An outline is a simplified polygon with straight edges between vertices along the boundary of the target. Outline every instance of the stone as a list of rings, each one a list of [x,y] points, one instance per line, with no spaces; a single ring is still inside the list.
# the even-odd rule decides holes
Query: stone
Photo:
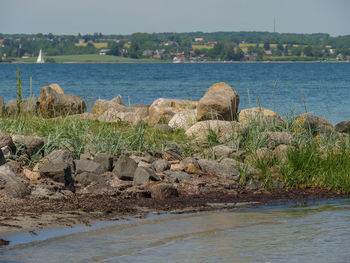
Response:
[[[330,123],[323,119],[317,116],[307,113],[297,116],[294,121],[295,129],[296,132],[300,131],[301,129],[310,130],[314,136],[319,135],[327,135],[331,134],[333,130],[334,130],[332,125]]]
[[[182,129],[186,131],[187,130],[197,122],[197,109],[187,109],[189,110],[184,110],[180,112],[175,114],[170,120],[168,124],[171,128],[176,129]]]
[[[169,122],[171,119],[175,114],[187,109],[193,109],[196,107],[196,103],[188,100],[169,99],[163,98],[159,98],[153,102],[149,109],[149,124],[152,126],[159,123],[161,120],[164,121]]]
[[[23,171],[23,173],[27,179],[28,178],[31,181],[36,181],[40,179],[40,174],[39,172],[35,172],[30,170],[26,168],[24,168]]]
[[[135,172],[138,167],[137,163],[132,159],[124,155],[121,155],[118,160],[114,165],[113,173],[115,173],[119,179],[133,181],[134,175]]]
[[[54,190],[39,186],[36,186],[31,193],[31,196],[33,196],[37,198],[45,198],[53,200],[66,200],[67,198],[63,193],[58,191],[54,191]]]
[[[47,162],[43,164],[43,165],[40,169],[40,177],[45,178],[49,178],[57,182],[63,183],[67,186],[69,185],[73,185],[73,182],[71,168],[67,163],[56,163],[54,164],[50,162]]]
[[[156,130],[157,130],[167,133],[173,133],[174,131],[172,127],[171,127],[167,124],[158,124],[160,123],[156,124],[152,127]]]
[[[180,161],[182,162],[180,162],[185,168],[186,170],[189,165],[193,166],[198,169],[200,169],[200,164],[199,166],[198,160],[192,157],[188,157],[186,158]]]
[[[260,148],[248,155],[245,159],[245,163],[250,164],[254,164],[257,162],[270,162],[273,160],[274,156],[273,151],[270,149],[263,147],[264,148]]]
[[[198,141],[207,141],[209,135],[214,132],[219,142],[224,143],[230,140],[234,134],[243,134],[247,131],[247,126],[234,121],[211,120],[204,121],[198,122],[188,129],[185,133],[188,136],[192,136]]]
[[[11,135],[1,130],[0,131],[0,148],[2,148],[6,146],[10,147],[13,152],[17,151],[16,150],[16,148],[11,136]]]
[[[35,154],[39,153],[43,148],[47,140],[46,138],[37,136],[32,136],[16,135],[12,135],[12,139],[16,146],[19,150],[24,152],[30,156],[32,156]]]
[[[72,164],[74,160],[72,155],[68,152],[63,150],[58,149],[53,151],[48,155],[46,157],[47,160],[55,164],[64,162],[62,163]]]
[[[285,163],[288,159],[288,152],[295,147],[288,145],[280,144],[274,149],[273,154],[278,158],[281,163]]]
[[[148,183],[148,181],[159,181],[160,179],[152,169],[144,167],[138,167],[135,172],[133,180],[133,184],[136,186],[142,185]]]
[[[159,159],[155,161],[152,164],[153,169],[157,172],[162,172],[166,170],[169,170],[170,168],[170,163],[167,161],[163,159]]]
[[[23,113],[36,114],[37,112],[38,105],[38,101],[36,98],[32,97],[28,98],[26,98],[22,100],[21,107],[21,112]],[[6,105],[5,111],[7,115],[16,115],[18,112],[17,100],[15,99],[11,100],[10,99]]]
[[[218,162],[211,160],[203,159],[199,159],[198,162],[203,172],[215,174],[216,176],[220,177],[237,181],[240,177],[240,172],[235,168],[231,166],[218,163]]]
[[[8,158],[14,154],[12,150],[9,146],[5,146],[1,148],[1,150],[5,158]]]
[[[185,170],[185,166],[180,163],[173,163],[175,164],[171,164],[170,170],[173,171],[181,171]]]
[[[119,106],[119,108],[114,107],[108,109],[101,114],[98,118],[99,121],[110,122],[118,122],[122,121],[124,122],[128,122],[134,125],[138,125],[142,122],[147,122],[149,113],[148,112],[148,108],[146,107],[130,107],[130,108],[122,106]]]
[[[22,182],[15,174],[11,168],[11,167],[5,164],[0,166],[0,194],[3,195],[14,198],[22,198],[30,193],[30,191],[25,183]]]
[[[51,118],[61,116],[71,115],[85,113],[86,107],[84,100],[77,96],[64,93],[63,89],[59,87],[57,83],[57,85],[50,85],[42,88],[41,93],[38,100],[39,104],[38,110],[40,114],[44,117]]]
[[[220,164],[227,165],[225,166],[230,166],[234,167],[239,170],[242,175],[243,170],[244,172],[246,177],[251,178],[260,178],[261,176],[261,175],[258,170],[251,166],[230,158],[224,158],[220,160]]]
[[[191,175],[185,172],[181,171],[172,171],[168,170],[163,173],[169,178],[172,183],[179,183],[187,181],[190,181],[192,179]]]
[[[288,145],[296,145],[296,142],[293,136],[293,135],[290,134],[286,132],[266,132],[262,135],[265,136],[267,140],[267,144],[269,148],[274,148],[279,145],[283,144]]]
[[[103,173],[108,171],[106,166],[104,165],[96,162],[92,160],[82,159],[84,160],[76,160],[75,162],[76,170],[76,174],[78,174],[84,172],[92,173],[98,175],[103,174]]]
[[[234,151],[233,149],[225,145],[216,145],[218,146],[214,146],[213,149],[214,153],[217,158],[225,157],[229,157]]]
[[[250,179],[246,184],[245,188],[248,190],[254,191],[262,187],[262,186],[260,182],[253,179]]]
[[[350,134],[350,120],[346,121],[343,121],[335,125],[335,129],[337,132],[346,133]]]
[[[117,96],[111,100],[107,100],[101,99],[96,100],[96,101],[93,106],[92,113],[98,116],[102,115],[104,112],[112,108],[118,110],[122,110],[127,108],[126,106],[119,96]]]
[[[102,153],[99,153],[94,156],[93,161],[102,165],[106,171],[112,171],[113,167],[113,157],[110,156],[110,155]]]
[[[80,184],[84,186],[86,186],[98,180],[99,175],[93,173],[87,172],[81,172],[75,176],[75,181]]]
[[[225,83],[221,82],[215,84],[208,89],[205,94],[200,100],[197,107],[197,121],[210,120],[221,120],[232,121],[236,119],[237,115],[238,108],[239,102],[239,96],[237,92],[231,87]]]
[[[254,107],[252,108],[244,109],[240,111],[238,119],[239,122],[242,123],[246,122],[247,123],[256,122],[263,126],[281,126],[284,124],[284,120],[275,112],[265,108],[259,107]]]
[[[183,158],[182,154],[176,149],[174,148],[173,148],[166,150],[163,154],[163,158],[168,161],[173,161],[178,160],[176,161],[181,161]]]
[[[155,199],[167,199],[176,197],[179,195],[177,190],[172,184],[162,183],[158,183],[160,184],[155,184],[151,185],[150,189],[151,193],[151,197]]]

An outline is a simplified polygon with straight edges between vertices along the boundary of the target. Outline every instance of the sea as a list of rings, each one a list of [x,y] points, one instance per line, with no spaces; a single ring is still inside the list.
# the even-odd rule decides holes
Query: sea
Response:
[[[153,262],[316,262],[350,262],[350,200],[334,200],[297,204],[289,204],[175,215],[171,214],[151,214],[144,218],[128,218],[116,221],[98,222],[89,227],[82,226],[53,229],[36,230],[36,235],[25,233],[1,237],[11,241],[9,246],[0,248],[0,262]],[[274,110],[283,117],[309,112],[324,118],[334,124],[344,120],[350,120],[350,64],[344,63],[211,63],[193,64],[149,63],[100,64],[0,64],[0,94],[6,101],[16,98],[17,73],[19,69],[24,96],[38,96],[42,87],[54,83],[60,84],[67,93],[83,97],[87,101],[90,111],[95,99],[111,99],[119,95],[126,104],[150,104],[159,97],[169,98],[199,100],[210,86],[218,82],[225,82],[235,89],[240,97],[239,109],[260,106]]]
[[[16,98],[17,90],[17,73],[19,69],[24,97],[34,96],[38,97],[42,87],[57,82],[67,93],[81,96],[87,103],[90,112],[95,99],[111,99],[119,95],[127,105],[142,104],[150,104],[158,98],[167,98],[199,100],[210,86],[219,82],[225,82],[237,91],[240,97],[239,109],[260,106],[273,110],[285,117],[308,112],[324,118],[333,124],[350,119],[350,63],[181,63],[177,64],[169,63],[123,63],[117,64],[109,63],[94,63],[88,64],[69,63],[65,64],[0,64],[0,95],[6,101]]]

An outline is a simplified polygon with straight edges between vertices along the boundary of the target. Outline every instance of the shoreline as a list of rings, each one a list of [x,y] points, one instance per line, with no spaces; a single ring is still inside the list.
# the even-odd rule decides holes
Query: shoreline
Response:
[[[38,199],[21,199],[4,201],[0,206],[0,241],[8,239],[13,236],[28,233],[33,236],[37,236],[37,231],[59,228],[65,229],[84,225],[90,227],[92,223],[114,221],[130,218],[143,218],[151,214],[183,214],[214,211],[219,211],[250,208],[255,208],[272,205],[285,205],[290,204],[305,205],[310,202],[314,202],[332,200],[341,200],[350,198],[350,194],[340,194],[335,192],[322,189],[280,189],[269,192],[267,191],[250,191],[242,190],[237,194],[223,194],[219,192],[213,192],[206,195],[190,195],[164,200],[144,198],[125,199],[106,195],[82,195],[72,196],[66,200]],[[10,244],[0,244],[0,246],[12,245]]]

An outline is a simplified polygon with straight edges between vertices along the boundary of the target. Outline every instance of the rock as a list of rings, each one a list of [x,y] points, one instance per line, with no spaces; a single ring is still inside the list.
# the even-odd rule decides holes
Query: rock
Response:
[[[16,148],[11,136],[11,135],[1,130],[0,131],[0,148],[6,147],[6,146],[10,147],[13,152],[17,151],[16,150]]]
[[[16,176],[13,171],[9,166],[5,164],[0,166],[0,194],[15,198],[21,198],[29,194],[30,192],[26,184],[25,184],[17,177]]]
[[[94,156],[93,161],[102,165],[106,171],[112,171],[113,167],[113,159],[110,155],[102,153],[99,153]]]
[[[234,151],[233,149],[225,145],[216,145],[218,146],[214,146],[213,149],[214,153],[217,158],[225,157],[229,157]]]
[[[5,112],[5,104],[2,96],[0,96],[0,115],[2,116]]]
[[[22,100],[21,107],[21,112],[23,113],[36,114],[37,112],[38,105],[38,101],[36,98],[32,97],[28,98],[26,98]],[[13,115],[17,114],[18,110],[17,101],[16,99],[12,100],[9,100],[6,106],[5,111],[7,115]]]
[[[350,120],[346,121],[344,121],[337,124],[336,123],[335,129],[337,132],[346,133],[350,134]]]
[[[93,106],[92,113],[98,116],[102,115],[104,112],[112,108],[120,111],[125,109],[127,108],[126,106],[119,96],[118,96],[110,100],[106,100],[100,99],[96,100],[96,101]]]
[[[6,163],[6,160],[4,155],[2,151],[0,151],[0,166]]]
[[[144,167],[138,167],[135,172],[133,180],[133,184],[136,186],[142,185],[147,183],[149,181],[159,181],[160,179],[152,169]]]
[[[278,158],[281,163],[285,163],[288,159],[288,152],[295,147],[292,146],[281,144],[282,145],[278,145],[273,152],[276,157]]]
[[[228,158],[224,158],[220,161],[220,165],[221,164],[234,167],[240,171],[244,172],[246,177],[250,178],[254,178],[256,179],[261,178],[261,175],[258,170],[257,170],[253,167],[247,164],[245,164],[236,160]]]
[[[39,172],[35,172],[25,168],[24,170],[23,168],[23,173],[27,179],[28,178],[31,181],[38,181],[36,180],[40,179],[40,174]]]
[[[234,134],[244,134],[247,129],[247,125],[236,122],[225,121],[219,120],[210,120],[198,122],[188,129],[185,133],[188,136],[193,136],[198,141],[207,141],[209,135],[214,132],[219,142],[223,143],[230,140]]]
[[[284,124],[284,120],[275,112],[261,107],[254,107],[252,108],[244,109],[240,111],[238,119],[238,121],[242,123],[246,122],[247,123],[256,122],[260,125],[267,126],[273,125],[274,126],[281,126]]]
[[[310,130],[314,136],[321,134],[323,134],[327,135],[331,134],[333,130],[333,126],[330,123],[323,119],[317,116],[306,113],[298,116],[295,118],[294,123],[295,127],[295,131],[300,131],[298,130],[303,129]]]
[[[72,164],[74,160],[73,159],[72,155],[68,152],[58,149],[60,150],[55,150],[53,151],[48,155],[46,157],[47,160],[55,164],[64,162],[62,163]]]
[[[250,164],[254,164],[257,162],[270,162],[273,160],[274,156],[273,151],[267,148],[263,147],[264,148],[260,148],[253,152],[245,158],[245,163]]]
[[[9,146],[5,146],[1,148],[1,150],[5,158],[7,158],[13,155],[15,153],[13,153],[11,148]]]
[[[237,92],[231,87],[222,81],[221,83],[217,83],[210,87],[205,94],[200,100],[197,107],[197,121],[210,120],[221,120],[232,121],[236,119],[237,115],[238,108],[239,102],[239,96]]]
[[[152,127],[156,130],[158,130],[166,133],[170,133],[174,132],[173,128],[172,128],[167,124],[157,124]]]
[[[274,148],[279,145],[283,144],[288,145],[296,145],[296,142],[293,136],[290,134],[286,132],[266,132],[262,134],[264,135],[262,136],[266,136],[267,140],[267,145],[268,143],[269,148]]]
[[[177,150],[177,149],[174,148],[166,150],[163,154],[163,158],[168,161],[173,161],[178,160],[176,161],[181,161],[183,158],[182,154]]]
[[[173,171],[181,171],[185,170],[185,166],[184,166],[180,163],[173,163],[175,164],[171,164],[170,170]]]
[[[199,159],[198,162],[202,170],[203,171],[207,173],[212,173],[219,177],[225,178],[238,181],[240,177],[240,172],[235,168],[231,166],[218,163],[216,161],[204,159]]]
[[[132,123],[133,125],[137,125],[142,122],[147,122],[149,113],[148,112],[148,108],[144,107],[132,107],[130,108],[122,106],[119,106],[119,108],[110,108],[101,114],[98,118],[99,121],[110,122],[118,122],[122,121]]]
[[[159,123],[159,121],[163,120],[167,122],[171,121],[170,120],[175,114],[187,109],[193,109],[196,107],[196,103],[188,100],[181,100],[173,99],[159,98],[153,102],[149,109],[149,124],[152,126]]]
[[[31,193],[31,196],[35,196],[37,198],[45,198],[53,200],[65,200],[68,198],[61,192],[57,191],[40,186],[36,186]]]
[[[190,165],[194,166],[195,168],[200,169],[200,166],[197,160],[198,159],[196,159],[192,157],[188,157],[186,158],[180,161],[182,162],[180,162],[185,168],[185,169]]]
[[[43,164],[43,165],[40,169],[40,177],[45,178],[49,178],[57,182],[64,183],[66,186],[73,185],[73,181],[72,177],[71,168],[67,163],[55,163],[47,162]]]
[[[151,185],[150,189],[152,198],[157,199],[166,199],[176,197],[178,196],[178,192],[176,188],[173,185],[165,183],[161,183],[157,184]]]
[[[123,156],[120,156],[118,160],[114,165],[113,173],[115,173],[119,179],[123,180],[127,180],[132,181],[134,177],[134,174],[136,170],[138,167],[137,163],[132,159],[126,156],[122,155]]]
[[[85,103],[81,98],[77,96],[64,93],[63,89],[57,85],[53,85],[47,86],[42,88],[41,93],[38,100],[39,102],[39,110],[40,114],[44,117],[49,117],[49,118],[68,115],[79,114],[85,112],[86,107]]]
[[[251,179],[247,182],[246,187],[246,189],[249,190],[253,191],[258,189],[262,187],[261,183],[260,182],[253,179]]]
[[[84,160],[77,160],[75,161],[76,169],[76,174],[78,174],[84,172],[92,173],[98,175],[103,174],[103,173],[108,171],[104,164],[98,163],[92,160],[82,159]]]
[[[95,173],[86,172],[82,172],[78,174],[77,174],[75,178],[75,181],[80,184],[84,186],[86,186],[94,182],[98,181],[100,175],[94,174]]]
[[[152,164],[153,169],[157,172],[162,172],[166,170],[169,170],[170,168],[170,163],[167,161],[163,159],[159,159],[155,161]]]
[[[175,114],[170,120],[168,124],[171,128],[176,129],[182,129],[186,131],[187,130],[197,122],[197,109],[187,109],[189,110],[184,110],[180,112]]]
[[[169,178],[172,183],[179,183],[187,181],[191,181],[192,178],[191,175],[185,172],[181,171],[172,171],[168,170],[163,173]]]
[[[47,140],[46,138],[37,136],[32,136],[16,135],[12,135],[12,139],[16,146],[19,150],[24,152],[30,156],[36,154],[42,150]]]

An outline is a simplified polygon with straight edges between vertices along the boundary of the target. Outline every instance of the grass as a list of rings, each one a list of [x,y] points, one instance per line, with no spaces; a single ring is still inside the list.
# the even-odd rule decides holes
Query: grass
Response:
[[[109,47],[108,46],[108,43],[93,43],[93,46],[98,49],[105,48]],[[75,46],[80,47],[78,46],[86,47],[87,45],[87,43],[76,43]]]
[[[107,55],[89,54],[85,54],[81,55],[77,55],[57,56],[49,56],[45,57],[46,60],[51,59],[58,63],[74,63],[72,62],[79,63],[130,63],[134,62],[138,63],[143,62],[163,62],[165,61],[160,61],[156,59],[135,59],[123,57],[111,56]],[[36,62],[36,58],[19,58],[14,61],[19,62],[23,62],[32,63]]]

